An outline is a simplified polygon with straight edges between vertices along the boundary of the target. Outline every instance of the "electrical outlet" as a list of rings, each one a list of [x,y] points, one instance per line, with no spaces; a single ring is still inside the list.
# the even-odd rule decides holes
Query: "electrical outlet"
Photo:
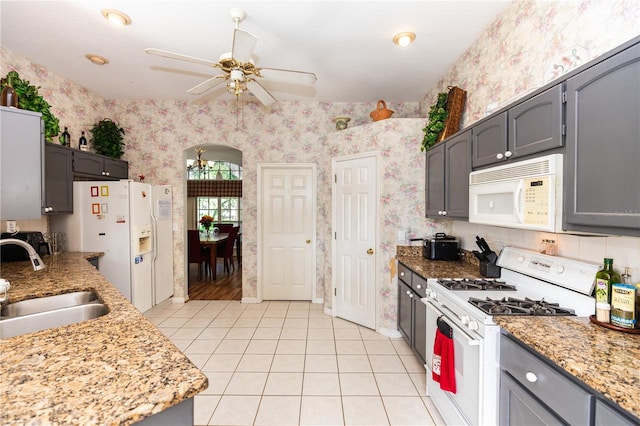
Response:
[[[7,221],[6,222],[6,232],[9,233],[13,233],[17,232],[16,220],[9,220]]]

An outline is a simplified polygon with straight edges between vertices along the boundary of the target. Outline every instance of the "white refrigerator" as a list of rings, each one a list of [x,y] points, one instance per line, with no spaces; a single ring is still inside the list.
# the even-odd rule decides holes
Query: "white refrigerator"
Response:
[[[66,251],[99,252],[105,253],[99,260],[99,270],[139,311],[144,312],[173,295],[173,274],[172,209],[172,191],[170,185],[154,186],[144,183],[123,180],[119,181],[74,181],[74,214],[50,217],[50,224],[52,232],[66,232]]]

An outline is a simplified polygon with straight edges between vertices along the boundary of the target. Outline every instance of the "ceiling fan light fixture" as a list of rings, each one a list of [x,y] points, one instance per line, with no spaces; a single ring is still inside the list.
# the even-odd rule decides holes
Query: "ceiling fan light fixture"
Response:
[[[130,17],[124,13],[120,11],[112,9],[103,9],[102,12],[103,17],[113,24],[119,26],[125,26],[129,25],[133,22]]]
[[[86,54],[85,56],[88,60],[94,64],[99,65],[105,65],[109,63],[108,59],[99,55],[93,54]]]
[[[415,39],[416,38],[416,34],[412,32],[403,32],[396,34],[393,38],[393,42],[398,45],[402,47],[405,47],[412,43]]]

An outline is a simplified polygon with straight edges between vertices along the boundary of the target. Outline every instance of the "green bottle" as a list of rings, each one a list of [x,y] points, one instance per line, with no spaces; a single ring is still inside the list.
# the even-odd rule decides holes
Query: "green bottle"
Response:
[[[613,259],[609,258],[604,258],[604,267],[596,275],[595,291],[597,303],[611,303],[611,285],[614,283],[621,283],[622,281],[620,274],[613,270]]]

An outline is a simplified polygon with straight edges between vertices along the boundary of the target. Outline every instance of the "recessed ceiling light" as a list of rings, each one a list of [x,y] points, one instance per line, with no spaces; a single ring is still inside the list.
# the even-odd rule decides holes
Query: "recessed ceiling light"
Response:
[[[99,55],[91,54],[86,54],[85,57],[94,64],[99,65],[104,65],[109,63],[109,60]]]
[[[109,9],[103,9],[102,14],[108,21],[114,24],[119,26],[123,26],[130,25],[132,21],[130,17],[124,13],[117,10]]]
[[[393,42],[398,45],[403,47],[407,46],[412,43],[415,39],[416,38],[416,34],[412,32],[403,32],[396,34],[393,38]]]

